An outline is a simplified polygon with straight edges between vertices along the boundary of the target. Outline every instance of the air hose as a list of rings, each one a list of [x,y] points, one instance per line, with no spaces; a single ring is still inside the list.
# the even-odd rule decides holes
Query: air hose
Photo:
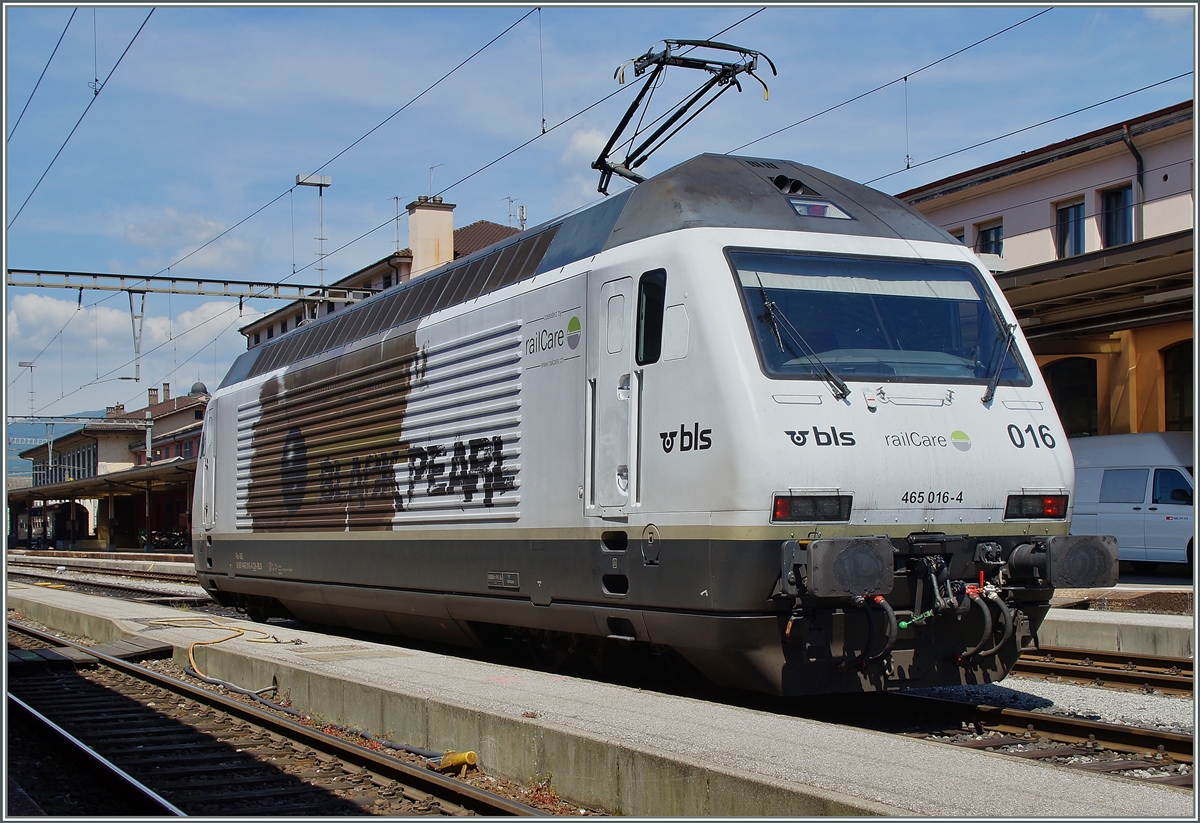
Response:
[[[1013,635],[1015,623],[1012,611],[1004,601],[995,591],[985,590],[985,597],[996,604],[1000,612],[1004,625],[1002,637],[993,647],[979,653],[978,657],[983,658],[995,655],[1008,641]]]
[[[884,657],[892,648],[896,640],[898,632],[898,623],[896,615],[892,607],[883,596],[877,595],[867,600],[873,600],[885,613],[887,620],[886,641],[884,647],[877,653],[868,658],[868,662],[876,661]]]
[[[838,667],[838,671],[844,671],[853,667],[863,668],[869,661],[868,652],[874,641],[875,631],[870,611],[870,603],[869,599],[860,595],[855,595],[851,600],[862,609],[867,623],[867,639],[861,651],[852,659],[844,658]]]
[[[991,636],[993,625],[992,615],[990,609],[981,596],[977,587],[972,584],[967,586],[966,593],[971,602],[979,607],[984,617],[984,629],[978,643],[974,647],[962,653],[957,657],[960,663],[974,656],[983,646]]]

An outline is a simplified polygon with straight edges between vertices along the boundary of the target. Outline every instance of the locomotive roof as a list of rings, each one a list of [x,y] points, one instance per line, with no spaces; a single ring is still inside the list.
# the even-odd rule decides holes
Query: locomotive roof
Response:
[[[262,346],[247,351],[235,361],[222,386],[308,358],[539,274],[627,243],[688,228],[705,227],[772,229],[857,235],[951,243],[956,241],[901,201],[837,175],[786,160],[703,154],[665,171],[598,204],[546,222],[314,322],[310,322]],[[831,205],[842,217],[814,216],[826,211],[822,204]]]

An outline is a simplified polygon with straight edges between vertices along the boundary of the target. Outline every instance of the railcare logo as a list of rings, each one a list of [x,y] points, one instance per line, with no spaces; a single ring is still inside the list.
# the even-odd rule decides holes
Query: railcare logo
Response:
[[[582,330],[582,324],[577,316],[572,316],[568,322],[566,328],[546,328],[534,331],[525,343],[525,354],[532,355],[553,352],[565,346],[573,351],[577,349],[580,342]]]
[[[970,450],[972,443],[970,437],[964,432],[960,430],[954,430],[947,439],[946,435],[934,434],[928,434],[916,431],[908,431],[884,435],[886,445],[895,448],[946,448],[952,445],[955,449],[965,452]]]

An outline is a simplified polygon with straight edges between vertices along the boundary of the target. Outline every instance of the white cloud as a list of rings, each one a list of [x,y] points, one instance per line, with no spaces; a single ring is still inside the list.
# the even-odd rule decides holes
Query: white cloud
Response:
[[[166,245],[175,246],[182,242],[195,244],[205,242],[226,227],[197,213],[183,214],[173,207],[165,207],[158,216],[141,220],[129,220],[124,225],[124,238],[129,242],[142,247],[158,249]]]
[[[1145,10],[1146,16],[1153,20],[1174,25],[1191,25],[1193,9],[1189,7],[1154,7]]]
[[[588,165],[598,157],[608,138],[606,134],[597,129],[591,128],[576,130],[572,132],[567,146],[560,157],[560,162],[564,165],[571,167],[576,167],[580,164]]]
[[[101,304],[79,306],[77,301],[35,293],[10,295],[7,316],[6,354],[9,377],[9,402],[24,411],[28,406],[29,379],[16,364],[24,360],[36,361],[33,386],[38,414],[65,414],[123,403],[132,409],[144,404],[146,388],[168,381],[182,394],[198,379],[214,388],[238,354],[245,350],[245,340],[236,330],[263,314],[247,303],[240,312],[236,300],[205,300],[176,296],[148,295],[143,325],[140,362],[135,358],[132,326],[126,295],[114,295]],[[100,299],[97,292],[89,292],[84,299]],[[138,374],[140,383],[124,382]],[[175,312],[173,319],[165,310],[169,308]]]

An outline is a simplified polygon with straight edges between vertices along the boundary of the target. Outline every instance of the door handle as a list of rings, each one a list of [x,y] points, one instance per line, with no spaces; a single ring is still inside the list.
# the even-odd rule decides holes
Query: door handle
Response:
[[[1149,511],[1156,511],[1159,509],[1156,507],[1149,507]]]
[[[1136,511],[1141,511],[1142,509],[1142,507],[1133,507],[1133,510]]]

